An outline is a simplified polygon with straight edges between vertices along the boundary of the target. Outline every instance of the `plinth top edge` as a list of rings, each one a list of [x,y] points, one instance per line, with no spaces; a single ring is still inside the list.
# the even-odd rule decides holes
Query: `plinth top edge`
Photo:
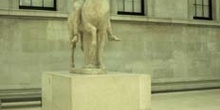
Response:
[[[47,74],[60,75],[66,77],[75,77],[79,76],[90,77],[96,76],[94,77],[100,77],[113,76],[117,76],[115,77],[120,76],[132,76],[141,77],[139,76],[151,77],[151,76],[150,74],[138,73],[132,73],[118,72],[106,71],[106,73],[104,74],[75,74],[71,73],[68,71],[53,71],[55,72],[51,71],[46,71],[48,72],[43,72],[43,74]]]

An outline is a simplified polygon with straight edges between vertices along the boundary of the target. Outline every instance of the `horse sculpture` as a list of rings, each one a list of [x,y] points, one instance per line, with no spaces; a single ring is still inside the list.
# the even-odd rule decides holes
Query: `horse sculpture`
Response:
[[[86,67],[93,68],[101,68],[103,67],[102,62],[102,57],[105,41],[106,35],[111,40],[115,41],[119,41],[120,40],[117,36],[113,35],[112,30],[111,23],[109,17],[109,0],[77,0],[74,4],[74,10],[70,15],[68,19],[69,28],[71,44],[72,44],[72,65],[73,69],[75,67],[74,62],[74,51],[76,47],[76,43],[79,39],[81,42],[81,48],[84,52]]]

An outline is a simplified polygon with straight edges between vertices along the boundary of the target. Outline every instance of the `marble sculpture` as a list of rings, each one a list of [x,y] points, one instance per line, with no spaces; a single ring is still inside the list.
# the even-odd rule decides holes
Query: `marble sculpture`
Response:
[[[109,0],[76,0],[73,5],[73,10],[70,14],[68,20],[68,25],[69,31],[72,50],[72,68],[76,67],[75,66],[74,57],[74,53],[76,46],[76,44],[79,40],[81,43],[81,48],[84,53],[85,65],[86,68],[104,68],[102,61],[103,50],[104,48],[106,36],[107,36],[110,41],[118,41],[120,40],[117,36],[113,35],[110,19],[109,14],[110,9],[109,4]]]

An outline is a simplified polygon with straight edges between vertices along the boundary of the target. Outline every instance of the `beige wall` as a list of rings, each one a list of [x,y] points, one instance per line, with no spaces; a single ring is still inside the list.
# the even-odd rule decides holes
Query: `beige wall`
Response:
[[[187,5],[187,0],[177,0],[179,1],[175,0],[154,0],[153,9],[154,7],[154,17],[159,18],[163,18],[178,19],[187,19],[188,8]]]
[[[220,1],[218,0],[216,2],[216,17],[219,22],[220,19]]]
[[[56,20],[40,19],[36,20],[25,18],[24,19],[16,18],[17,19],[11,18],[6,17],[4,18],[0,18],[0,51],[1,49],[0,56],[0,89],[25,88],[40,88],[40,79],[42,71],[50,71],[67,70],[69,66],[69,58],[68,39],[66,25],[66,20]]]
[[[19,5],[19,0],[0,0],[0,9],[7,9],[11,10],[18,9]]]
[[[118,2],[114,1],[112,11],[113,19],[113,30],[118,36],[122,38],[122,42],[107,42],[106,49],[104,57],[104,61],[108,70],[121,72],[136,73],[151,74],[153,79],[153,83],[166,83],[200,81],[220,80],[219,65],[220,67],[220,42],[219,35],[220,37],[219,21],[205,21],[193,20],[190,16],[190,10],[187,9],[187,1],[181,0],[176,3],[174,0],[161,0],[161,2],[158,0],[151,0],[146,4],[150,7],[146,8],[148,16],[137,17],[131,16],[120,16],[116,15],[117,9],[114,4]],[[20,89],[29,88],[40,88],[41,74],[44,71],[59,71],[68,70],[70,63],[70,53],[66,22],[68,17],[66,10],[70,10],[72,5],[68,4],[71,0],[58,4],[58,12],[17,10],[15,1],[10,3],[13,5],[7,6],[8,2],[1,0],[0,7],[0,81],[0,89],[9,89],[16,88]],[[76,60],[77,58],[77,65],[81,65],[83,53],[77,48]],[[4,10],[11,6],[10,11]],[[217,8],[219,13],[220,8],[218,3]],[[210,82],[208,86],[213,86]],[[189,86],[185,86],[181,88],[188,87]]]
[[[155,24],[133,22],[133,23],[128,22],[116,21],[112,23],[114,27],[114,32],[118,34],[123,40],[119,43],[108,43],[107,49],[106,60],[110,70],[111,69],[118,71],[123,71],[135,73],[145,73],[153,75],[153,82],[162,81],[160,80],[169,81],[186,81],[206,79],[219,79],[220,77],[219,70],[220,62],[219,58],[220,46],[219,40],[220,30],[214,27],[198,26],[190,26],[174,24]],[[108,58],[111,59],[113,60],[108,60]]]
[[[9,1],[5,0],[0,0],[0,9],[9,9]]]
[[[219,38],[220,32],[219,28],[202,26],[192,26],[173,24],[174,25],[167,24],[140,22],[118,21],[113,21],[114,32],[123,39],[121,42],[107,42],[106,49],[104,57],[104,61],[108,70],[132,73],[138,73],[151,74],[154,83],[163,82],[195,81],[220,79],[219,69],[220,63],[219,57],[220,47]],[[70,63],[70,50],[68,46],[68,39],[66,23],[66,19],[55,20],[45,19],[40,19],[36,20],[28,18],[0,18],[1,23],[0,28],[0,47],[1,51],[0,58],[1,63],[0,70],[0,89],[17,88],[40,88],[40,76],[43,71],[61,71],[68,70]],[[78,66],[82,64],[82,53],[78,48],[76,56]]]

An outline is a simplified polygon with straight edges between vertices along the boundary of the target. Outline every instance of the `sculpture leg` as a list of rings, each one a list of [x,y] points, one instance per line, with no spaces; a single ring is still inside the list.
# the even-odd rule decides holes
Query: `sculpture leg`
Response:
[[[79,38],[77,37],[80,37],[79,28],[79,24],[81,9],[81,3],[79,2],[75,3],[74,4],[74,12],[73,12],[69,15],[68,22],[69,35],[70,39],[72,53],[71,54],[72,63],[71,66],[73,68],[75,67],[75,63],[74,65],[75,61],[74,56],[75,52],[76,44]]]
[[[84,51],[84,47],[83,43],[84,37],[83,39],[84,35],[83,32],[80,32],[80,36],[81,34],[80,38],[81,46],[81,50]]]
[[[103,68],[104,69],[105,68],[103,64],[102,65],[103,54],[105,42],[106,35],[106,33],[107,35],[106,30],[100,30],[98,33],[98,55],[97,64],[99,68]]]
[[[89,23],[88,22],[85,26],[85,30],[87,34],[86,36],[83,36],[88,38],[83,38],[87,40],[88,41],[83,41],[85,44],[85,42],[89,42],[90,45],[87,45],[87,49],[88,47],[87,51],[89,52],[85,52],[87,59],[88,60],[86,65],[88,66],[86,67],[92,67],[90,68],[96,67],[97,51],[97,28]]]
[[[75,66],[75,61],[74,57],[76,45],[76,43],[72,43],[71,49],[72,47],[72,53],[71,57],[72,59],[72,63],[71,67],[74,68]]]
[[[79,0],[77,1],[72,5],[74,5],[73,8],[74,11],[71,13],[70,14],[68,19],[68,23],[69,27],[71,30],[73,35],[72,35],[70,39],[72,42],[76,42],[78,41],[80,32],[79,33],[79,28],[81,24],[80,25],[81,16],[80,18],[81,14],[81,10],[83,3],[83,1]]]
[[[71,67],[74,68],[75,67],[74,60],[74,53],[76,46],[76,42],[74,42],[72,41],[74,37],[74,33],[71,22],[70,20],[68,24],[69,28],[67,29],[69,29],[69,33],[70,43],[71,53],[72,51],[71,56],[72,63],[71,61]]]
[[[111,41],[120,41],[120,38],[119,38],[113,34],[111,23],[109,18],[108,20],[108,25],[107,29],[108,39]]]

